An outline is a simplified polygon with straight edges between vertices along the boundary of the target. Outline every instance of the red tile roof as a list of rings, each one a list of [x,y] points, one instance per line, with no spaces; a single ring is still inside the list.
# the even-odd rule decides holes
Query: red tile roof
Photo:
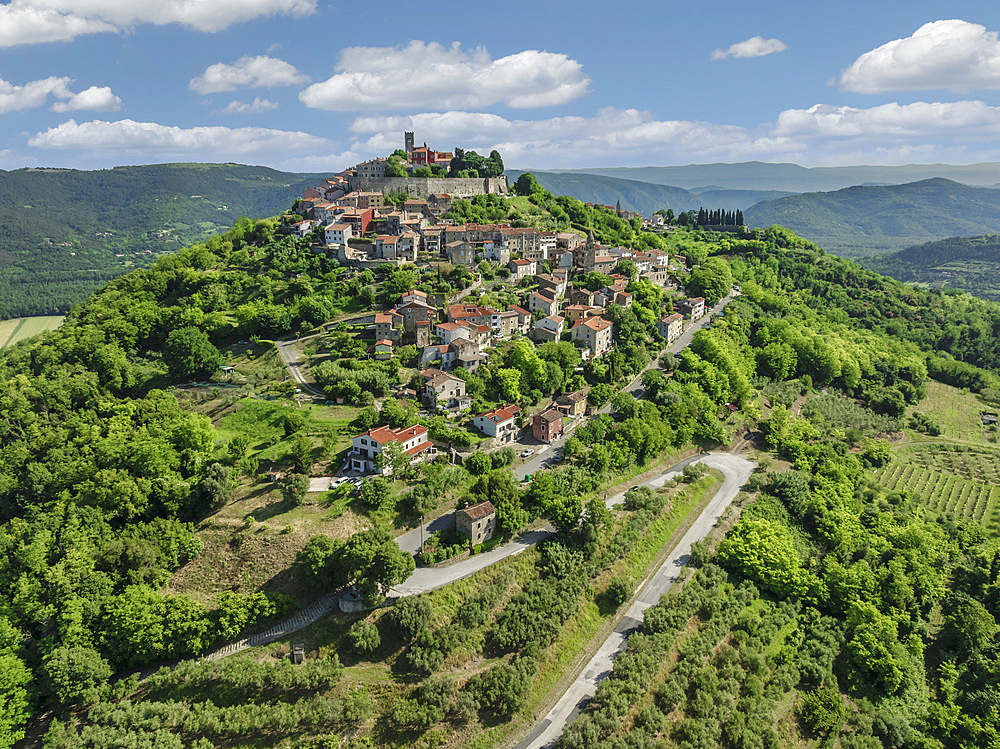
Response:
[[[599,332],[612,326],[611,322],[601,317],[589,317],[579,321],[574,325],[574,329],[581,326],[585,326]]]
[[[496,423],[507,421],[515,417],[522,409],[516,405],[506,405],[508,406],[499,407],[480,415]]]
[[[429,430],[425,427],[419,424],[406,428],[396,429],[386,426],[370,429],[358,436],[366,436],[381,445],[391,442],[404,442],[414,437],[425,435]]]

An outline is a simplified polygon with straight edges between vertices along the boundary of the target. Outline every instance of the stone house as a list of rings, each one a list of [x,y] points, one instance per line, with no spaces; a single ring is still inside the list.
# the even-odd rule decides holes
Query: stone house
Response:
[[[657,331],[669,344],[674,342],[680,336],[683,331],[683,317],[678,313],[673,313],[660,319],[657,323]]]
[[[511,260],[509,265],[512,275],[513,282],[519,282],[523,279],[532,276],[536,274],[537,265],[534,260],[520,259]]]
[[[562,394],[555,400],[554,407],[560,411],[566,416],[572,418],[584,416],[586,408],[586,394],[581,390],[576,392]]]
[[[590,317],[576,323],[572,329],[572,340],[580,347],[586,350],[589,357],[599,357],[611,349],[611,344],[613,324],[602,317]]]
[[[490,501],[485,501],[457,511],[455,512],[456,531],[468,537],[472,544],[479,544],[492,538],[496,525],[496,509]]]
[[[377,313],[374,318],[374,330],[376,340],[386,339],[398,343],[402,334],[402,327],[403,317],[392,309],[384,313]]]
[[[572,304],[564,308],[563,314],[572,324],[588,317],[601,315],[602,311],[601,307],[593,307],[582,304]]]
[[[557,315],[551,315],[540,319],[536,323],[532,335],[533,339],[539,343],[559,341],[564,329],[564,318]]]
[[[333,223],[324,227],[324,240],[326,244],[336,244],[341,245],[346,244],[348,240],[352,239],[354,235],[352,226],[348,223]]]
[[[532,317],[531,313],[523,308],[516,305],[510,305],[507,310],[513,312],[517,315],[517,331],[526,335],[531,328]]]
[[[559,302],[554,296],[550,296],[539,291],[533,291],[528,296],[528,308],[531,313],[539,312],[544,316],[555,315],[559,310]]]
[[[417,301],[413,301],[400,306],[396,310],[403,318],[403,328],[406,333],[414,333],[418,322],[431,323],[436,322],[437,312],[436,308],[430,306]]]
[[[705,313],[705,299],[702,297],[696,297],[694,298],[689,298],[678,303],[677,308],[679,312],[690,317],[692,322],[701,318]]]
[[[449,410],[466,410],[471,407],[471,400],[466,394],[466,384],[464,380],[444,372],[439,372],[427,378],[422,391],[422,397],[425,404],[432,409],[439,407]]]

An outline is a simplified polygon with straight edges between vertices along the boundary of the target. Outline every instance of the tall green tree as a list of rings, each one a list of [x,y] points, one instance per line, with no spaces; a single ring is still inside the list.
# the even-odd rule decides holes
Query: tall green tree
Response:
[[[163,357],[172,377],[180,379],[189,379],[209,376],[219,369],[222,359],[221,353],[211,342],[205,332],[194,326],[188,326],[174,330],[167,336],[163,349]]]

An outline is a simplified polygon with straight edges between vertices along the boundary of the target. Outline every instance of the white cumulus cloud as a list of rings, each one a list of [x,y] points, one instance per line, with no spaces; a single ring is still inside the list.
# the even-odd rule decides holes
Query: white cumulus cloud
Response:
[[[209,66],[202,75],[189,81],[189,88],[197,93],[204,94],[229,91],[247,87],[269,87],[296,85],[308,79],[292,65],[281,59],[261,55],[253,57],[247,56],[242,57],[233,64],[217,63]]]
[[[112,92],[110,87],[92,86],[74,95],[67,101],[57,101],[51,106],[52,111],[63,113],[73,111],[86,111],[109,112],[121,110],[122,100]]]
[[[513,108],[533,108],[565,104],[587,93],[590,82],[579,63],[563,54],[528,50],[494,60],[483,47],[465,51],[458,42],[450,46],[416,40],[402,47],[355,47],[342,50],[333,76],[302,91],[299,98],[308,107],[333,111],[386,110],[402,110],[425,105],[429,100],[446,109],[472,109],[500,103]]]
[[[278,104],[268,100],[255,97],[252,102],[247,102],[236,100],[229,103],[222,111],[225,114],[252,114],[272,111],[278,108]]]
[[[50,77],[17,85],[0,78],[0,114],[45,106],[51,98],[56,100],[52,105],[51,110],[59,112],[81,110],[104,111],[115,111],[121,108],[121,100],[113,94],[110,88],[93,86],[79,93],[75,93],[68,88],[73,81],[70,77]]]
[[[332,145],[328,140],[302,132],[251,127],[237,128],[203,126],[188,128],[125,119],[113,122],[98,120],[79,123],[71,119],[57,126],[35,134],[28,142],[29,147],[44,149],[84,149],[90,154],[148,154],[161,158],[182,155],[210,161],[263,155],[268,158],[330,151]]]
[[[29,3],[13,3],[0,5],[0,47],[10,47],[18,45],[72,40],[78,36],[90,34],[112,32],[117,30],[115,26],[97,18],[88,18],[72,14],[62,13],[52,9],[33,6]]]
[[[726,49],[716,48],[711,55],[711,60],[720,60],[728,58],[748,58],[759,57],[781,52],[787,50],[787,44],[776,38],[766,39],[758,35],[732,45]]]
[[[959,141],[987,140],[1000,136],[1000,107],[990,106],[981,101],[960,101],[956,102],[917,102],[903,105],[891,103],[868,108],[857,108],[845,106],[815,105],[807,109],[786,110],[779,115],[774,130],[776,135],[792,138],[870,140],[892,141],[903,139],[910,140],[947,138]]]
[[[216,32],[238,23],[259,17],[279,14],[301,16],[315,12],[317,0],[134,0],[130,3],[119,0],[11,0],[8,4],[0,5],[0,47],[57,41],[68,41],[82,35],[115,31],[146,23],[161,25],[176,23],[202,32]]]
[[[847,91],[870,94],[895,91],[933,90],[937,89],[965,92],[977,89],[1000,90],[1000,42],[997,31],[989,31],[984,26],[956,19],[935,21],[922,26],[910,37],[891,41],[861,55],[840,75],[840,87]]]
[[[74,94],[67,88],[73,79],[65,77],[50,77],[30,82],[23,85],[16,85],[0,78],[0,114],[45,106],[51,96],[58,99],[70,99]]]
[[[353,147],[355,151],[382,153],[398,147],[404,130],[416,130],[423,138],[443,148],[462,143],[483,153],[497,147],[509,164],[569,167],[594,164],[608,164],[640,158],[646,160],[685,158],[707,159],[764,157],[796,150],[797,144],[737,126],[685,120],[657,120],[650,112],[634,109],[604,108],[591,117],[570,116],[531,120],[511,120],[494,114],[454,111],[393,117],[359,117],[349,127],[361,140]]]

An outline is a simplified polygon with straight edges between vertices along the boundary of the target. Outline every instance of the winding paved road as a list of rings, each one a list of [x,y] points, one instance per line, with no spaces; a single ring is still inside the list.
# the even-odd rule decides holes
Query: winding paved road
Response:
[[[689,558],[692,544],[706,537],[754,470],[754,463],[744,458],[726,453],[714,453],[686,462],[699,462],[721,471],[725,478],[722,486],[659,568],[644,586],[618,625],[601,646],[553,708],[528,736],[515,749],[538,749],[552,746],[558,739],[566,725],[578,716],[595,694],[598,683],[610,674],[615,656],[624,650],[629,635],[641,627],[645,610],[659,602],[661,596],[669,591]],[[660,485],[673,476],[668,474],[646,483],[660,481]]]

